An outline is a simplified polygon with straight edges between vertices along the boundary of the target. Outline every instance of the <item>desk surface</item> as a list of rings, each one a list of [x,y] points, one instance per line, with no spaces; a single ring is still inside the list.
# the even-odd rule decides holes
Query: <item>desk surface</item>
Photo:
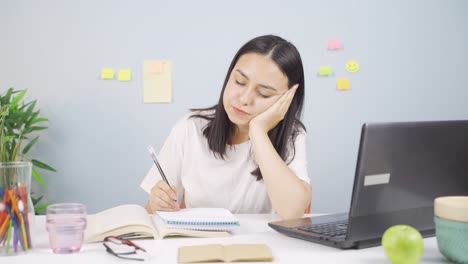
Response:
[[[275,263],[390,263],[386,258],[381,247],[376,247],[358,250],[342,250],[286,236],[275,231],[268,227],[267,223],[277,219],[274,215],[264,214],[239,214],[239,218],[242,226],[234,232],[233,236],[221,238],[172,238],[161,240],[139,240],[138,244],[145,248],[153,256],[145,263],[177,263],[177,251],[180,246],[216,243],[224,244],[243,243],[264,243],[270,246],[273,254]],[[35,249],[30,253],[9,257],[0,257],[1,263],[65,263],[70,264],[77,263],[120,263],[124,261],[109,254],[100,243],[84,245],[79,253],[65,255],[53,254],[49,247],[44,216],[36,216],[37,228],[35,242]],[[438,252],[436,240],[432,237],[424,239],[425,251],[420,263],[450,263]],[[141,263],[136,260],[132,263]]]

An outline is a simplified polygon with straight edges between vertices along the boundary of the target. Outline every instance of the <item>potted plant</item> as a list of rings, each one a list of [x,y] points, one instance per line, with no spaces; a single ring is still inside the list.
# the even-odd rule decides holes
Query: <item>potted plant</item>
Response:
[[[49,119],[39,116],[40,111],[36,109],[36,104],[37,100],[27,101],[24,99],[27,89],[21,90],[16,90],[9,88],[6,92],[0,95],[0,162],[9,162],[23,160],[30,160],[32,164],[31,172],[33,179],[39,183],[44,189],[46,185],[40,173],[41,170],[56,171],[54,168],[45,163],[33,158],[29,157],[28,154],[31,149],[36,143],[40,137],[37,132],[48,128],[42,124],[47,123]],[[37,197],[31,195],[36,215],[41,212],[50,204],[39,204],[44,195]]]

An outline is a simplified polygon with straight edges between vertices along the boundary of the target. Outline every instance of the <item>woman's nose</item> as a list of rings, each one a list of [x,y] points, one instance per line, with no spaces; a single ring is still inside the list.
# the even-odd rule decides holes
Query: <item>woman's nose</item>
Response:
[[[243,105],[250,105],[252,102],[254,98],[254,93],[253,89],[249,88],[245,88],[240,95],[240,103]]]

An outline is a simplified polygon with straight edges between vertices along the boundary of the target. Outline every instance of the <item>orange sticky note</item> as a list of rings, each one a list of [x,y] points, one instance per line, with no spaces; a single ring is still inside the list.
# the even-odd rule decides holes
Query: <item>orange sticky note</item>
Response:
[[[350,84],[348,78],[337,78],[336,82],[337,88],[337,90],[349,90],[350,88]]]
[[[162,74],[164,70],[163,63],[162,61],[150,61],[149,66],[148,64],[149,71],[150,73],[155,74]]]

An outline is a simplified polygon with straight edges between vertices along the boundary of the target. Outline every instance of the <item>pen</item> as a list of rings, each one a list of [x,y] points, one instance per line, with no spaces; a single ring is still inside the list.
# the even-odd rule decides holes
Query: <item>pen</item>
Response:
[[[175,191],[171,186],[168,181],[159,163],[156,157],[155,152],[152,146],[148,146],[148,150],[151,156],[163,179],[166,183],[174,192],[175,194]]]

